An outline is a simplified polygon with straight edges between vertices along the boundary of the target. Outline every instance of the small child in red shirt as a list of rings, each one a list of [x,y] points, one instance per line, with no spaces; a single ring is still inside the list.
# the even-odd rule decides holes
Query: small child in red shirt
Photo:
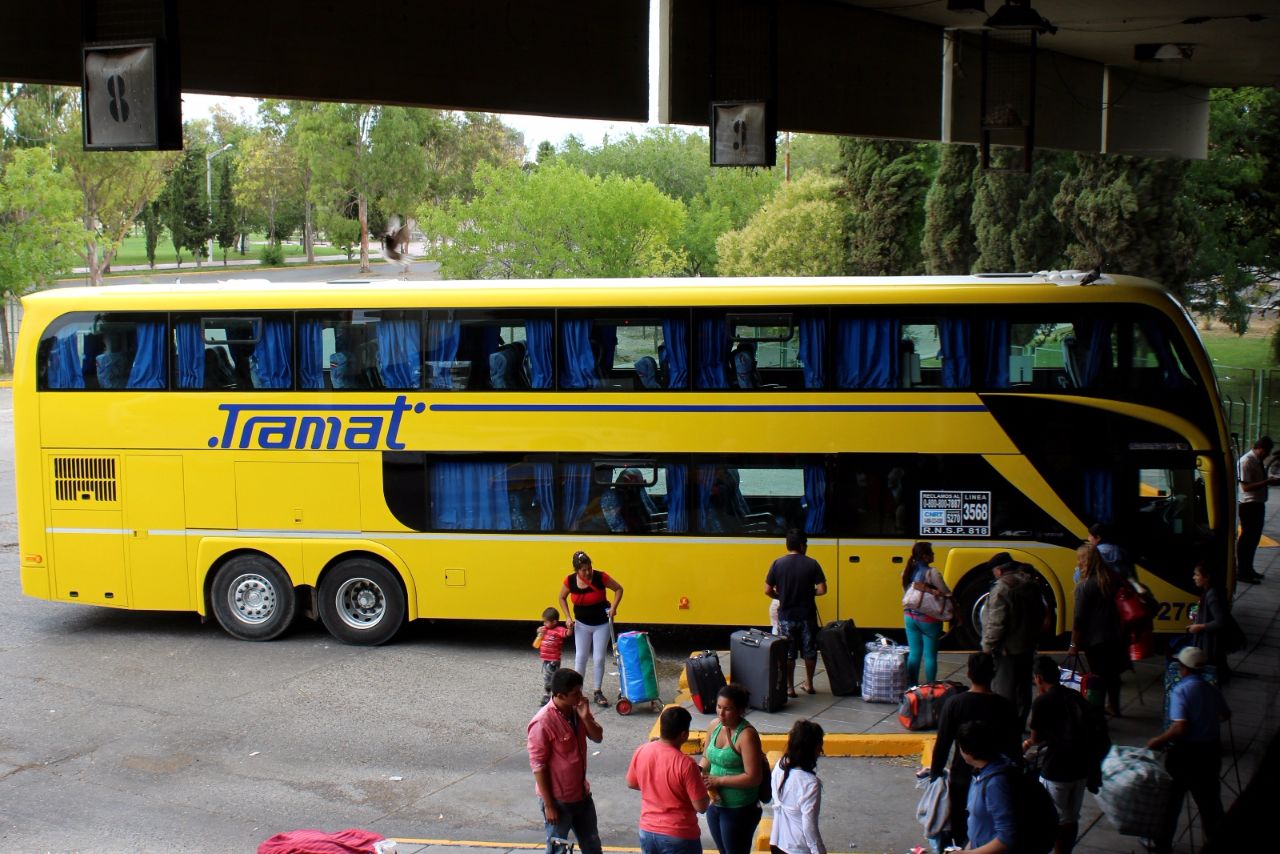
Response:
[[[539,648],[544,685],[544,693],[540,705],[545,705],[550,699],[552,675],[561,667],[561,656],[565,638],[572,634],[572,629],[561,625],[559,621],[560,616],[556,607],[547,607],[542,614],[543,624],[538,627],[533,646]]]

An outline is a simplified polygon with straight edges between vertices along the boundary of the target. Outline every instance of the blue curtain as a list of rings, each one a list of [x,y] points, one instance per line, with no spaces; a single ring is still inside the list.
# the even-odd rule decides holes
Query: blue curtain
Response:
[[[689,385],[689,364],[687,338],[688,322],[684,319],[679,318],[662,321],[665,358],[666,365],[662,365],[667,377],[666,387],[670,389],[687,389]]]
[[[85,387],[82,362],[77,345],[77,333],[73,331],[56,339],[49,355],[46,383],[50,389],[68,389]]]
[[[1169,340],[1165,335],[1163,329],[1160,324],[1143,322],[1141,327],[1146,339],[1157,359],[1164,387],[1176,389],[1185,388],[1189,385],[1189,380],[1180,370]]]
[[[838,388],[895,388],[899,386],[900,363],[900,323],[896,320],[885,320],[842,318],[836,323],[836,384]]]
[[[970,321],[963,319],[955,319],[939,318],[938,323],[938,331],[941,350],[942,372],[942,387],[947,388],[967,388],[971,386]]]
[[[126,385],[129,389],[143,388],[160,389],[166,387],[165,360],[166,362],[165,326],[164,322],[139,322],[136,327],[136,351]]]
[[[420,388],[421,368],[421,326],[419,320],[410,318],[388,318],[384,317],[376,325],[378,348],[379,371],[384,389],[416,389]]]
[[[502,463],[474,462],[438,463],[431,469],[431,526],[439,530],[508,530],[512,529],[507,479],[507,466]]]
[[[1086,524],[1091,522],[1114,523],[1112,499],[1113,493],[1111,471],[1104,469],[1086,469],[1083,474],[1084,508]]]
[[[556,527],[555,473],[553,464],[548,462],[533,463],[537,505],[539,513],[539,529],[543,531],[553,531]]]
[[[718,515],[712,509],[711,504],[715,480],[716,466],[698,465],[694,467],[693,500],[695,510],[696,528],[699,532],[721,532],[723,528]]]
[[[826,472],[824,466],[820,464],[807,464],[804,468],[804,493],[806,508],[804,531],[808,534],[819,534],[825,532],[825,512]]]
[[[695,389],[715,389],[728,388],[727,368],[730,349],[726,320],[722,317],[704,318],[697,320],[695,343]]]
[[[552,320],[530,319],[526,321],[526,352],[530,365],[530,387],[534,389],[550,389],[553,384],[553,338],[554,326]]]
[[[427,327],[426,359],[428,363],[427,387],[433,389],[448,389],[453,387],[450,368],[456,360],[461,334],[461,324],[452,319],[441,320],[429,319]]]
[[[175,332],[177,355],[177,387],[181,389],[203,389],[205,379],[205,346],[200,322],[193,320],[178,321],[175,327]]]
[[[687,473],[684,465],[669,464],[664,466],[666,475],[667,493],[667,529],[669,533],[684,533],[688,531],[687,495]]]
[[[1077,340],[1080,344],[1077,349],[1078,367],[1081,385],[1086,388],[1097,385],[1105,368],[1110,368],[1112,359],[1111,324],[1110,320],[1097,320],[1074,324]]]
[[[981,355],[983,388],[1008,388],[1010,384],[1009,367],[1010,341],[1010,325],[1007,320],[998,318],[985,320],[978,322],[978,328],[983,344]]]
[[[596,356],[591,347],[591,321],[584,319],[570,319],[561,322],[561,339],[560,388],[577,389],[597,388],[602,384],[596,373]]]
[[[96,375],[97,369],[97,360],[104,350],[103,336],[99,334],[88,334],[84,337],[83,348],[83,359],[81,369],[82,379],[91,375]]]
[[[325,389],[324,376],[323,327],[319,319],[303,319],[298,326],[299,349],[298,368],[301,389]]]
[[[589,463],[568,463],[561,465],[562,501],[560,506],[562,511],[561,526],[562,530],[575,530],[585,513],[589,499],[592,471]]]
[[[278,318],[267,318],[262,322],[261,336],[250,358],[251,381],[255,388],[286,389],[292,387],[291,359],[292,353],[292,344],[291,340],[292,324],[291,320]]]
[[[799,332],[800,336],[798,356],[802,364],[805,389],[822,389],[825,385],[825,372],[824,368],[826,343],[826,326],[824,318],[802,318],[799,322]]]

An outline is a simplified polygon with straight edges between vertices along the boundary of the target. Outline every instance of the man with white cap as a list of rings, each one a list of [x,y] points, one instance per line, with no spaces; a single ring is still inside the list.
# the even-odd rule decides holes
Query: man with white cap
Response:
[[[1149,741],[1147,746],[1152,749],[1167,747],[1166,767],[1173,780],[1167,805],[1164,825],[1160,836],[1154,841],[1156,854],[1166,854],[1171,851],[1184,796],[1189,791],[1197,803],[1206,840],[1211,838],[1224,817],[1219,778],[1222,752],[1219,728],[1220,721],[1230,719],[1231,712],[1218,688],[1202,678],[1207,659],[1204,651],[1194,647],[1185,647],[1177,655],[1181,680],[1171,689],[1169,711],[1171,723],[1167,730]]]

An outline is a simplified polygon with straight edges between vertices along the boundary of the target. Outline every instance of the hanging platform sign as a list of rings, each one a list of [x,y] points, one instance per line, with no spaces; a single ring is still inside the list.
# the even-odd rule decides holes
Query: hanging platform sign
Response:
[[[128,42],[86,44],[83,48],[82,117],[84,145],[85,150],[148,150],[181,148],[181,101],[161,96],[157,70],[161,67],[157,42],[153,39]],[[176,146],[171,125],[178,127]]]
[[[766,101],[726,101],[712,103],[711,128],[711,166],[772,166],[776,161],[776,140],[770,135]]]

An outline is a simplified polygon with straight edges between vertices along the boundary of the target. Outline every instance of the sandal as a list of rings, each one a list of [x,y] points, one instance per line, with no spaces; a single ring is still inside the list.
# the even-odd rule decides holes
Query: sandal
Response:
[[[806,694],[812,695],[816,694],[816,691],[812,684],[806,684],[803,688]]]
[[[798,696],[797,692],[793,689],[788,689],[787,694],[788,698],[797,698]]]
[[[594,694],[594,702],[599,706],[603,708],[609,707],[610,703],[601,690],[597,690]]]

